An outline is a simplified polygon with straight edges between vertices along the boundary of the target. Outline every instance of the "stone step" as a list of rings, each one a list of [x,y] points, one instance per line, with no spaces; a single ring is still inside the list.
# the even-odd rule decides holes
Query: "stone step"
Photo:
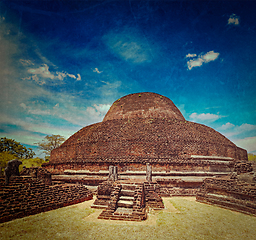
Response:
[[[107,205],[101,205],[93,204],[92,203],[91,208],[101,209],[105,209],[109,206]]]
[[[123,190],[122,188],[121,192],[121,196],[129,196],[133,197],[135,193],[135,191],[131,190]]]
[[[137,185],[131,184],[122,184],[122,190],[135,190],[136,186]]]
[[[129,208],[124,208],[118,207],[115,212],[117,213],[121,213],[130,214],[133,212],[133,209]]]
[[[134,197],[130,196],[120,196],[119,200],[129,201],[133,201],[134,199]]]
[[[117,204],[117,207],[128,208],[132,208],[133,206],[133,202],[129,201],[121,200],[119,200]]]

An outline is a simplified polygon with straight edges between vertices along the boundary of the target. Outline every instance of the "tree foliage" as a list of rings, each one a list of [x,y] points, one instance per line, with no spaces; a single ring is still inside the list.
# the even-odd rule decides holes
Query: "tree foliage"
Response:
[[[46,162],[46,161],[41,158],[37,157],[36,158],[30,159],[22,159],[21,162],[22,160],[22,165],[19,166],[19,170],[22,171],[24,165],[26,168],[35,167],[41,167],[42,164]]]
[[[18,142],[13,139],[9,139],[5,137],[3,138],[1,138],[0,145],[0,152],[2,153],[6,153],[12,155],[17,158],[27,159],[29,158],[33,158],[33,157],[35,154],[31,148],[28,148],[28,149],[24,146],[22,145]]]
[[[248,160],[251,161],[255,161],[256,163],[256,155],[255,155],[251,153],[249,153],[248,156]]]
[[[7,165],[7,163],[11,160],[15,159],[17,157],[14,155],[10,154],[6,152],[0,152],[0,165],[1,171],[0,176],[2,173],[2,175],[4,174],[4,170]]]
[[[56,148],[60,146],[65,140],[65,138],[63,136],[59,135],[48,135],[40,142],[36,143],[39,147],[39,149],[43,151],[45,154],[50,155],[51,151]]]

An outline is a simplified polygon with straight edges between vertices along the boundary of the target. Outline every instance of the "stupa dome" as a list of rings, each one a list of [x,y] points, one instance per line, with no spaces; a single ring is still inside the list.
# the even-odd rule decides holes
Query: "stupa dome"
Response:
[[[166,118],[179,120],[183,121],[185,120],[183,116],[179,110],[170,99],[161,95],[154,93],[144,92],[146,93],[141,93],[131,94],[123,97],[115,101],[111,107],[102,122],[109,120],[119,119],[144,118]]]
[[[201,124],[187,121],[185,119],[179,110],[170,99],[159,94],[146,92],[127,95],[115,101],[109,110],[102,122],[87,126],[83,128],[73,135],[58,148],[52,151],[49,164],[90,164],[90,166],[94,166],[98,164],[108,165],[113,164],[130,164],[131,169],[136,167],[133,163],[144,164],[147,162],[158,164],[158,163],[173,164],[177,165],[180,161],[183,165],[190,162],[197,165],[204,164],[202,160],[196,162],[193,156],[200,156],[226,158],[236,160],[247,160],[247,151],[238,147],[223,135],[211,128]]]

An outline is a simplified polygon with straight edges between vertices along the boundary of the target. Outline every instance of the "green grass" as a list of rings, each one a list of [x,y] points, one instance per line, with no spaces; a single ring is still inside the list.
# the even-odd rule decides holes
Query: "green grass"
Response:
[[[150,222],[150,219],[143,223],[133,223],[110,221],[107,220],[85,221],[85,217],[99,210],[94,210],[89,207],[85,207],[84,203],[79,204],[48,212],[35,215],[5,223],[0,224],[0,233],[1,239],[96,239],[159,239],[248,239],[256,239],[256,217],[251,216],[212,206],[192,201],[188,198],[175,197],[168,199],[178,211],[171,211],[165,210],[157,211],[153,214],[156,219],[155,223]]]

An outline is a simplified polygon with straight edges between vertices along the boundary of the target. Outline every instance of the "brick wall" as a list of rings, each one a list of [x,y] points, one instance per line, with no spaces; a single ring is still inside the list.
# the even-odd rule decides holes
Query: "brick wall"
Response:
[[[164,179],[157,179],[157,183],[159,184],[160,188],[160,195],[163,197],[182,196],[195,196],[196,194],[199,190],[202,183],[201,181],[184,182],[186,181],[179,179],[166,179],[162,178]]]
[[[89,200],[93,197],[91,193],[87,188],[82,185],[74,184],[68,184],[56,185],[50,186],[45,184],[44,181],[28,176],[12,176],[9,185],[5,185],[5,181],[4,178],[0,178],[0,222],[5,222],[10,220],[51,210],[70,205]]]
[[[232,174],[231,176],[219,178],[209,178],[205,179],[200,189],[197,194],[196,199],[201,202],[218,205],[219,206],[233,210],[239,211],[244,213],[256,215],[256,182],[252,183],[246,182],[247,181],[242,181],[236,178],[232,178]]]
[[[160,185],[155,182],[144,182],[145,199],[146,205],[154,209],[163,209],[164,207],[164,206],[160,193]]]
[[[152,167],[153,171],[180,171],[184,172],[191,171],[217,171],[230,172],[234,165],[234,162],[230,161],[224,162],[209,160],[196,160],[189,157],[185,157],[177,159],[165,158],[142,158],[134,159],[126,158],[128,159],[113,158],[103,159],[105,158],[90,159],[86,159],[82,162],[75,161],[69,162],[69,159],[65,162],[59,163],[49,163],[43,164],[43,167],[48,170],[53,174],[63,174],[66,169],[77,170],[88,170],[92,172],[98,172],[102,170],[108,171],[110,165],[114,165],[118,166],[118,172],[133,171],[145,171],[146,167],[146,163],[150,163]]]

